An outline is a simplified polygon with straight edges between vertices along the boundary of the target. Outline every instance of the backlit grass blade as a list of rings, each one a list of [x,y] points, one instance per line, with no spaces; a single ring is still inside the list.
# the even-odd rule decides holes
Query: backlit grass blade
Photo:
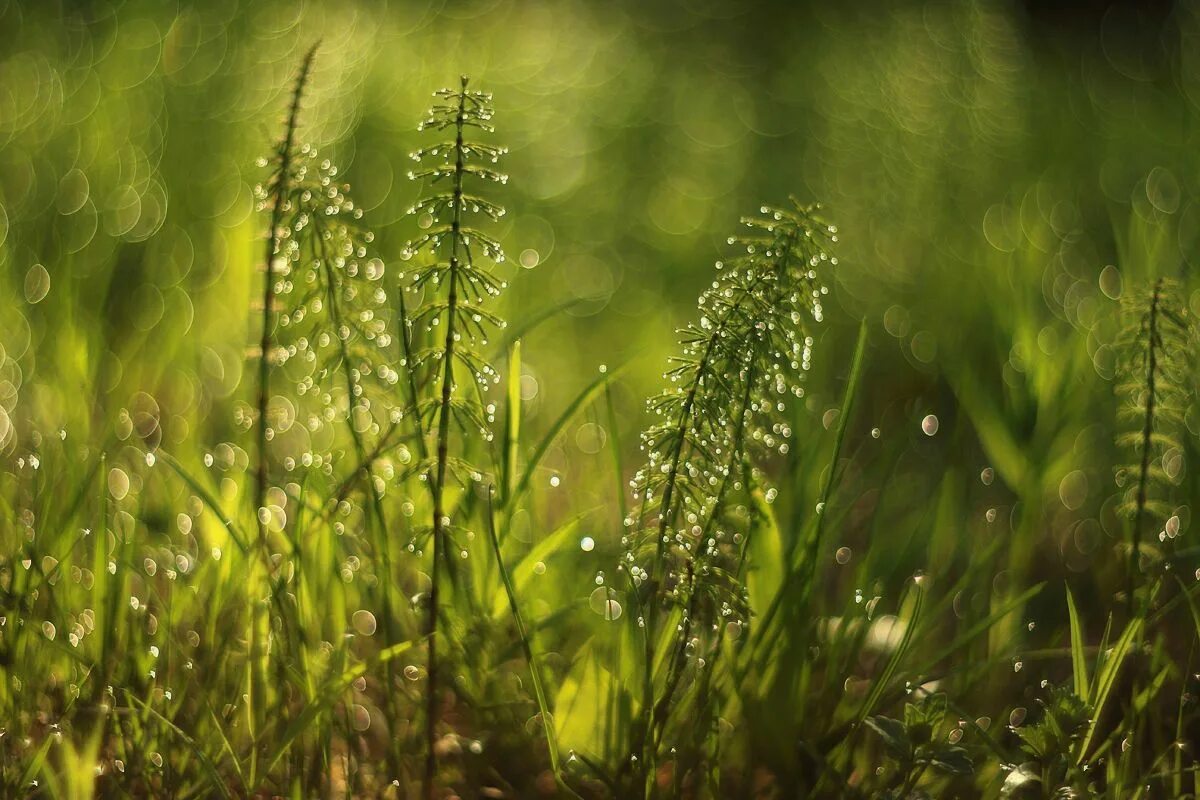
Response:
[[[1071,656],[1073,671],[1073,683],[1075,694],[1086,703],[1089,698],[1089,680],[1087,670],[1086,655],[1084,649],[1082,626],[1072,592],[1067,585],[1066,590],[1066,597],[1069,619],[1071,646]]]
[[[1092,695],[1094,699],[1091,715],[1091,721],[1085,734],[1080,741],[1075,756],[1076,764],[1083,764],[1087,758],[1089,750],[1095,738],[1108,697],[1116,683],[1117,677],[1144,623],[1144,618],[1139,616],[1130,621],[1096,674]]]
[[[519,443],[521,408],[521,341],[517,338],[509,349],[506,394],[506,415],[502,451],[502,499],[511,496],[514,484]]]
[[[544,686],[541,670],[536,660],[532,639],[523,619],[511,576],[505,566],[495,525],[494,510],[489,494],[487,511],[489,539],[506,594],[514,624],[521,642],[534,690],[535,699],[540,713],[552,769],[558,786],[573,797],[579,797],[565,785],[561,771],[561,764],[557,740]]]
[[[223,509],[220,503],[212,493],[176,459],[169,453],[164,450],[159,450],[157,456],[170,466],[198,496],[225,528],[239,548],[244,554],[249,552],[248,540],[233,520]]]
[[[337,698],[348,689],[355,679],[405,653],[421,640],[397,643],[378,652],[368,659],[354,666],[328,681],[315,697],[307,703],[301,711],[288,725],[278,739],[270,743],[273,747],[266,759],[263,774],[269,774],[297,738],[308,729],[322,714],[330,713]]]
[[[506,499],[505,507],[510,510],[514,508],[514,504],[529,490],[533,476],[547,451],[563,430],[576,414],[625,369],[627,365],[622,366],[602,373],[580,391],[568,406],[559,416],[535,448],[511,497]]]
[[[156,719],[177,737],[197,759],[201,764],[213,791],[223,798],[233,798],[216,765],[198,742],[175,724],[152,707],[127,690],[125,694],[128,700]]]

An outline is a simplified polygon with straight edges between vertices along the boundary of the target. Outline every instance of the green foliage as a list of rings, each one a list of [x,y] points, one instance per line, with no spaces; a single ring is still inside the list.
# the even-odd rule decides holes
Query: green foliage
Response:
[[[1139,569],[1142,529],[1158,525],[1165,534],[1161,541],[1177,536],[1179,519],[1174,516],[1171,492],[1183,473],[1185,446],[1180,438],[1186,414],[1192,409],[1195,379],[1192,359],[1197,338],[1175,282],[1160,278],[1147,290],[1129,290],[1123,297],[1124,329],[1118,342],[1123,349],[1116,389],[1123,399],[1118,418],[1131,428],[1118,437],[1118,444],[1130,453],[1133,463],[1117,467],[1117,484],[1123,489],[1120,509],[1133,520],[1131,575]]]
[[[325,3],[0,3],[0,796],[782,798],[1197,797],[1197,741],[1196,426],[1192,386],[1197,247],[1195,63],[1185,56],[1200,17],[1186,2],[1165,16],[1115,7],[1083,35],[1042,36],[1041,11],[984,3],[857,8],[722,0],[667,9],[620,0],[609,10],[498,0],[467,9]],[[725,246],[720,230],[738,207],[794,189],[827,202],[853,236],[829,256],[836,234],[812,206],[763,210],[712,278],[692,268]],[[493,99],[464,82],[437,94],[422,143],[403,126],[429,86],[465,69],[496,89],[512,154],[490,142]],[[638,409],[668,354],[667,390]],[[710,281],[678,347],[669,335]],[[523,178],[496,197],[500,158]],[[280,141],[254,170],[267,131]],[[416,146],[415,183],[400,181]]]
[[[817,217],[817,207],[795,203],[792,209],[761,208],[762,216],[742,219],[750,233],[728,238],[728,244],[739,249],[734,257],[717,263],[718,277],[698,300],[700,319],[680,331],[681,351],[664,377],[675,385],[648,401],[649,412],[660,420],[641,436],[648,463],[633,478],[634,499],[642,506],[637,516],[626,518],[625,555],[619,568],[627,574],[645,644],[641,727],[634,735],[634,754],[641,753],[647,770],[653,770],[658,743],[683,671],[690,660],[701,666],[729,625],[738,628],[747,621],[747,602],[741,574],[747,525],[744,514],[733,511],[734,500],[749,487],[750,475],[743,469],[750,452],[788,452],[791,433],[785,400],[804,396],[803,378],[809,367],[813,342],[808,321],[821,322],[824,289],[816,271],[838,263],[825,249],[838,238],[836,228]],[[663,688],[656,688],[655,666],[660,648],[669,654]],[[663,611],[677,607],[682,618],[661,622]]]
[[[879,716],[868,717],[864,723],[882,739],[886,752],[893,764],[895,785],[887,796],[906,798],[927,768],[954,775],[969,775],[974,768],[965,747],[948,743],[941,730],[947,709],[947,698],[939,693],[924,697],[916,703],[905,703],[903,720]]]

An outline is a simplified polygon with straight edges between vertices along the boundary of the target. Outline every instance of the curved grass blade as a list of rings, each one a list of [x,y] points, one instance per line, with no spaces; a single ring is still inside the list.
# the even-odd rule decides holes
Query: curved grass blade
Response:
[[[265,762],[264,775],[270,772],[287,751],[295,740],[318,719],[321,714],[329,711],[333,701],[349,687],[355,679],[365,674],[371,669],[386,663],[407,651],[426,637],[419,639],[402,642],[379,651],[370,658],[344,671],[337,677],[328,681],[326,685],[304,708],[291,722],[278,739],[274,750]]]
[[[171,721],[125,689],[125,694],[128,700],[156,719],[181,740],[198,759],[216,792],[223,798],[232,798],[233,796],[223,781],[215,764],[194,739]]]
[[[533,475],[542,459],[554,441],[578,411],[594,398],[597,393],[617,377],[629,364],[625,364],[603,373],[584,388],[574,399],[556,420],[549,430],[539,443],[526,466],[525,470],[511,497],[505,498],[505,508],[511,510],[514,503],[518,500],[529,490]]]
[[[1089,681],[1083,641],[1082,628],[1076,605],[1070,587],[1066,586],[1066,596],[1069,619],[1071,646],[1071,656],[1073,671],[1073,684],[1075,694],[1086,703],[1089,697]]]
[[[243,553],[249,553],[248,541],[235,522],[226,514],[213,494],[176,459],[169,453],[163,450],[158,450],[158,457],[162,458],[188,485],[198,496],[223,525]]]

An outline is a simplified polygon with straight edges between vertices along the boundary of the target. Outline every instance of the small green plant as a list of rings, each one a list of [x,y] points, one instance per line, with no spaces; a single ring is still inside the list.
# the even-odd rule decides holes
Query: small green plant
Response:
[[[648,461],[632,482],[641,511],[627,519],[626,551],[621,567],[628,577],[643,645],[641,711],[632,739],[633,780],[652,793],[657,754],[677,692],[690,663],[703,672],[716,638],[729,626],[739,627],[749,621],[740,565],[745,553],[745,523],[730,517],[734,499],[747,491],[750,475],[743,469],[749,452],[788,453],[791,428],[785,413],[788,398],[804,397],[803,377],[809,366],[813,341],[808,326],[823,319],[821,272],[838,262],[826,250],[837,238],[836,228],[819,218],[817,207],[796,203],[790,208],[762,207],[762,216],[742,220],[750,232],[728,240],[739,252],[718,265],[717,281],[699,299],[700,320],[681,330],[681,351],[664,377],[673,385],[647,403],[657,422],[641,436]]]
[[[931,769],[953,775],[968,775],[974,770],[966,748],[949,742],[942,729],[947,710],[947,697],[943,694],[924,695],[918,702],[905,703],[903,719],[894,719],[883,716],[869,716],[863,722],[881,738],[891,765],[891,773],[887,788],[882,796],[899,800],[913,796],[913,791],[927,770]]]
[[[498,221],[505,209],[470,190],[470,182],[505,183],[508,177],[492,168],[506,149],[476,140],[474,133],[492,133],[492,95],[468,88],[468,78],[463,75],[459,88],[436,91],[436,102],[419,128],[452,136],[412,153],[414,160],[433,163],[409,173],[411,179],[426,179],[431,191],[411,208],[424,232],[405,246],[404,257],[417,259],[405,290],[425,293],[425,301],[405,323],[430,342],[427,347],[412,350],[408,367],[416,377],[416,412],[422,435],[433,439],[433,453],[423,464],[432,502],[432,522],[428,532],[432,553],[431,582],[426,604],[428,642],[425,795],[434,797],[436,769],[435,739],[439,712],[439,611],[442,564],[455,531],[463,532],[447,506],[447,481],[452,475],[463,485],[472,486],[482,475],[464,456],[467,442],[477,437],[490,442],[493,407],[482,396],[500,377],[481,352],[491,330],[504,327],[504,322],[482,306],[499,295],[505,284],[491,275],[485,264],[502,262],[505,257],[499,241],[468,223],[470,213]],[[452,452],[451,441],[455,431],[466,441]]]
[[[1005,797],[1082,796],[1087,794],[1088,775],[1080,768],[1076,754],[1090,724],[1091,708],[1069,687],[1053,687],[1045,699],[1039,697],[1038,702],[1042,709],[1041,718],[1034,723],[1016,728],[1016,733],[1021,741],[1021,752],[1026,759],[1012,768],[1002,786],[1001,795]]]

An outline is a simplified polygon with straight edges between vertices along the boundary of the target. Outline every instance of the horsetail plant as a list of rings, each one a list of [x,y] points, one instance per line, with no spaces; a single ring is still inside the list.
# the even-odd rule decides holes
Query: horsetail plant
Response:
[[[288,238],[285,223],[293,198],[294,187],[304,168],[298,161],[296,136],[302,99],[309,80],[318,44],[314,43],[304,56],[293,87],[283,136],[268,163],[272,171],[267,183],[258,193],[260,208],[270,213],[266,238],[261,318],[261,336],[257,354],[259,367],[255,415],[257,439],[254,509],[258,524],[258,542],[265,574],[269,576],[272,571],[268,540],[272,515],[268,507],[269,481],[268,443],[273,436],[268,418],[270,396],[271,362],[275,352],[273,337],[276,324],[274,299],[280,287],[275,272],[283,257],[284,241]],[[257,595],[256,580],[250,580],[251,606],[249,669],[249,701],[247,709],[250,736],[256,739],[265,711],[266,675],[270,649],[269,613],[265,601]],[[251,782],[257,777],[257,742],[251,755]]]
[[[823,319],[822,297],[826,294],[819,271],[838,262],[827,250],[837,239],[837,229],[820,218],[817,206],[794,202],[791,208],[761,207],[762,216],[742,219],[749,232],[727,240],[740,249],[735,257],[717,264],[718,277],[699,299],[700,320],[681,330],[681,353],[665,376],[673,386],[647,402],[650,411],[661,420],[641,436],[647,462],[631,482],[642,509],[627,518],[622,567],[632,589],[644,646],[641,714],[633,735],[630,769],[647,794],[653,787],[655,758],[675,697],[690,658],[703,669],[705,646],[700,637],[745,624],[749,609],[738,566],[746,545],[744,520],[734,513],[733,502],[748,493],[747,456],[754,451],[787,453],[791,430],[785,414],[787,397],[802,397],[813,342],[810,325]],[[661,680],[655,673],[661,650],[666,671]]]
[[[446,482],[451,473],[465,486],[477,481],[481,473],[461,454],[451,454],[451,428],[491,441],[490,425],[495,409],[482,401],[482,393],[500,380],[497,372],[479,351],[487,342],[489,329],[505,327],[503,321],[482,307],[487,300],[497,297],[505,286],[483,265],[503,263],[505,256],[499,241],[466,222],[466,211],[498,221],[505,209],[467,189],[472,182],[507,183],[507,176],[491,168],[507,149],[476,140],[470,133],[492,133],[492,94],[469,89],[469,78],[462,75],[459,88],[435,91],[435,103],[418,129],[451,132],[453,136],[412,153],[413,160],[433,163],[408,173],[412,180],[426,179],[431,190],[410,209],[425,232],[407,244],[401,256],[422,261],[411,271],[407,291],[424,293],[424,301],[404,324],[431,341],[421,349],[405,334],[405,345],[411,349],[409,369],[419,376],[415,410],[422,435],[434,437],[433,457],[426,459],[424,475],[431,493],[433,516],[429,532],[432,554],[431,583],[427,600],[428,672],[426,723],[425,797],[434,797],[436,765],[435,739],[438,716],[438,629],[440,561],[445,557],[446,541],[454,529],[446,504]],[[455,364],[470,375],[478,391],[467,390],[456,382]]]
[[[1175,437],[1184,427],[1184,416],[1192,399],[1191,351],[1196,336],[1175,282],[1159,277],[1148,291],[1130,291],[1123,299],[1124,324],[1119,341],[1122,354],[1119,364],[1118,394],[1125,398],[1118,415],[1131,428],[1118,436],[1118,442],[1133,458],[1134,463],[1117,468],[1117,483],[1124,489],[1119,509],[1131,519],[1127,598],[1131,616],[1136,610],[1135,595],[1138,589],[1143,530],[1152,522],[1162,530],[1162,540],[1174,539],[1180,526],[1168,502],[1170,490],[1182,474],[1183,444]]]
[[[388,404],[401,375],[393,366],[392,333],[387,317],[388,295],[384,287],[385,263],[370,252],[375,235],[363,225],[363,212],[349,196],[350,186],[338,182],[339,168],[309,144],[296,145],[288,157],[288,179],[275,198],[267,187],[256,188],[261,208],[270,203],[274,211],[281,196],[272,286],[276,307],[274,348],[263,361],[278,369],[294,387],[294,399],[279,413],[268,412],[268,432],[285,432],[297,422],[309,437],[328,425],[340,422],[351,442],[355,465],[326,503],[328,513],[341,504],[358,478],[365,484],[367,528],[376,531],[372,542],[383,578],[378,584],[383,632],[387,644],[394,644],[391,545],[381,483],[373,476],[373,465],[390,441],[403,413],[403,405]],[[330,474],[337,460],[334,453],[312,453],[308,446],[302,453],[286,455],[283,466],[289,471],[307,467]],[[259,507],[260,522],[281,529],[286,523],[286,515],[269,499]],[[390,713],[396,715],[395,694],[385,695]],[[393,749],[391,768],[399,772],[399,756]],[[390,662],[385,667],[389,682],[394,669]]]

